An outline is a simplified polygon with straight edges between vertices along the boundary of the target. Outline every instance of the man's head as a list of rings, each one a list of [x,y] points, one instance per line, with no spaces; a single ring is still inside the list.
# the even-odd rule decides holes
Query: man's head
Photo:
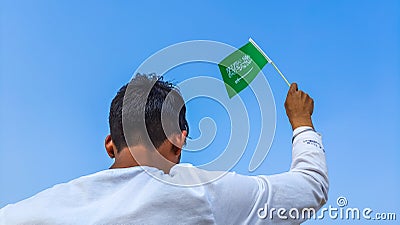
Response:
[[[168,149],[179,155],[178,161],[173,163],[178,163],[182,146],[179,146],[183,139],[183,144],[189,129],[186,117],[186,108],[182,97],[178,89],[171,83],[163,80],[163,78],[155,75],[145,75],[137,74],[131,81],[120,89],[111,104],[109,116],[110,134],[106,139],[106,147],[110,157],[115,157],[117,162],[116,154],[118,154],[130,147],[131,149],[140,146],[148,151],[156,149],[164,156],[171,161],[172,158],[168,156]],[[173,139],[177,138],[176,143],[172,144],[168,139]]]

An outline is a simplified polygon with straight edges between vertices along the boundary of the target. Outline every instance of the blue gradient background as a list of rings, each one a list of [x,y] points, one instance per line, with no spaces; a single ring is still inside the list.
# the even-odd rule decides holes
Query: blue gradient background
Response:
[[[4,1],[0,3],[1,32],[0,41],[0,207],[26,198],[55,184],[108,168],[112,162],[107,156],[103,146],[104,137],[108,134],[108,110],[111,100],[121,85],[127,82],[141,62],[160,49],[178,42],[197,39],[215,40],[239,47],[247,42],[248,37],[253,37],[277,64],[290,81],[299,83],[300,88],[308,92],[315,100],[314,122],[317,130],[323,134],[330,176],[330,189],[328,205],[336,206],[336,197],[346,196],[350,207],[371,208],[376,212],[396,212],[400,217],[400,178],[400,150],[396,142],[399,138],[400,92],[400,5],[399,1],[248,1],[192,1]],[[268,157],[254,173],[246,171],[253,152],[248,150],[233,170],[243,174],[271,174],[288,171],[291,160],[291,130],[283,107],[287,86],[269,64],[263,69],[275,96],[277,115],[276,135]],[[205,116],[211,116],[218,125],[228,122],[227,113],[215,102],[200,99],[188,105],[191,136],[199,135],[198,120]],[[212,160],[225,145],[229,136],[220,126],[216,140],[207,151],[184,155],[182,160],[198,164]],[[197,75],[219,76],[217,65],[194,65],[166,73],[166,78],[178,81]],[[328,224],[395,224],[388,221],[336,221],[328,218],[321,222]],[[250,138],[250,146],[259,135],[255,133]],[[310,221],[306,224],[320,224],[320,221]],[[240,95],[247,96],[246,90]]]

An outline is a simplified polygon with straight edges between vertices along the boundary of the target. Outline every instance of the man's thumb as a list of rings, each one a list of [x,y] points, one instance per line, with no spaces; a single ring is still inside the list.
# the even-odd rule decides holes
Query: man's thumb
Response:
[[[297,83],[292,83],[290,87],[289,91],[292,92],[298,91],[298,87]]]

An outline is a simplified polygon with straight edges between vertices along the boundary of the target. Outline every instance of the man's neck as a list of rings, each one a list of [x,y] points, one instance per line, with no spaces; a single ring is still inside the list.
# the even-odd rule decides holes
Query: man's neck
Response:
[[[129,148],[125,148],[120,151],[115,157],[115,161],[109,169],[126,168],[138,166],[148,166],[157,168],[164,171],[164,173],[169,173],[170,169],[176,164],[167,160],[157,151],[153,151],[153,153],[143,147],[138,146],[131,149],[136,157],[133,157],[131,153]],[[138,158],[139,162],[136,160]]]

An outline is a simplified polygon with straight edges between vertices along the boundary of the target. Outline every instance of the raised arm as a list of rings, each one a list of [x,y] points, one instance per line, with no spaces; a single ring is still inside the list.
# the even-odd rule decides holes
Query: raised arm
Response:
[[[277,224],[288,224],[298,223],[308,218],[326,203],[328,195],[328,179],[324,148],[322,144],[322,139],[320,135],[315,132],[311,117],[314,107],[314,101],[308,94],[298,89],[297,84],[294,83],[290,86],[285,103],[286,112],[293,129],[292,148],[292,162],[290,171],[280,174],[269,176],[259,176],[259,198],[257,203],[258,207],[264,203],[264,207],[257,209],[257,216],[272,221]],[[280,207],[284,209],[279,212]],[[277,209],[271,212],[272,208]]]
[[[212,192],[210,198],[215,208],[214,216],[219,224],[299,224],[315,212],[326,203],[328,190],[328,179],[324,148],[323,148],[321,136],[315,132],[311,117],[314,107],[313,101],[307,93],[298,90],[297,84],[292,84],[286,98],[285,106],[288,117],[293,129],[292,150],[292,163],[289,171],[279,174],[268,176],[264,175],[254,176],[245,176],[233,173],[228,174],[218,181],[210,184]]]

